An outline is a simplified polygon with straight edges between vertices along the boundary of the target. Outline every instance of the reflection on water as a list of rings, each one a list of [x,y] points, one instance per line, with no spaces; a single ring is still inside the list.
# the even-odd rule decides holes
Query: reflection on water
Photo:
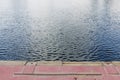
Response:
[[[120,5],[120,1],[118,0],[0,0],[0,59],[3,60],[52,60],[73,61],[94,61],[98,60],[99,61],[103,61],[120,60],[120,14],[120,8],[119,10]]]

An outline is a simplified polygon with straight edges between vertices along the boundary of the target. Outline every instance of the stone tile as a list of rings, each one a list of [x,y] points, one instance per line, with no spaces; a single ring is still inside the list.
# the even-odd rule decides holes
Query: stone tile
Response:
[[[26,74],[32,74],[34,72],[36,65],[37,67],[37,62],[28,62],[24,67],[23,73]]]
[[[61,72],[68,73],[86,73],[90,74],[95,73],[101,73],[99,71],[103,72],[102,71],[101,66],[98,70],[96,66],[96,68],[91,66],[37,66],[35,70],[35,73],[43,73],[41,72],[45,73],[49,73],[50,71],[50,73],[57,72],[58,73],[59,72],[63,73]],[[95,69],[94,70],[94,68],[95,68]]]
[[[57,76],[53,76],[51,77],[47,76],[45,77],[37,77],[33,80],[75,80],[74,77],[70,77],[64,76],[63,77]]]

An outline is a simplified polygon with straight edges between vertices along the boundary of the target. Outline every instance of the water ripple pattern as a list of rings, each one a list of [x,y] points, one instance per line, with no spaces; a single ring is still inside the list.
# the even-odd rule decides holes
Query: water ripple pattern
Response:
[[[42,61],[40,60],[47,61],[119,61],[120,59],[120,1],[118,0],[0,0],[0,60],[19,60],[38,61]]]

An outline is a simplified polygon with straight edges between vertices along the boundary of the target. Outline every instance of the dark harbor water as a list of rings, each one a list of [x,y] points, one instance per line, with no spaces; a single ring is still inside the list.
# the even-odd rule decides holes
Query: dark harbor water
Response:
[[[67,61],[120,61],[120,0],[0,0],[0,60],[36,60],[34,61],[44,60],[48,61],[49,60],[56,61],[54,60]]]

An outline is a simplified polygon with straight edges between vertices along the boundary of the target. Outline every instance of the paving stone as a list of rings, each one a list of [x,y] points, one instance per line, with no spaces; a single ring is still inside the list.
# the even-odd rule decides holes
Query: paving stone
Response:
[[[23,73],[26,74],[32,74],[34,71],[37,64],[37,62],[29,62],[24,66],[24,70]]]
[[[83,65],[78,66],[77,64],[77,66],[69,65],[70,66],[66,65],[62,66],[63,65],[41,65],[37,66],[37,63],[30,63],[32,62],[28,63],[24,66],[16,65],[12,66],[14,65],[0,65],[0,80],[120,80],[120,74],[117,73],[120,72],[120,66],[116,66],[112,64],[108,65],[109,64],[105,64],[104,66],[90,66],[86,65],[82,66]],[[94,73],[92,74],[96,73],[100,73],[100,75],[87,75],[90,74]],[[39,73],[44,74],[46,75],[44,75],[39,75]],[[67,74],[68,74],[68,75],[64,75],[64,73]],[[78,74],[80,74],[78,73],[82,73],[79,75],[75,75]],[[73,75],[69,75],[70,74],[74,74]],[[51,75],[50,76],[49,74],[53,74]],[[48,75],[47,76],[46,73],[48,74]],[[63,74],[61,75],[59,75],[59,74]],[[18,73],[20,74],[15,74]],[[82,74],[83,74],[85,75],[81,75]],[[57,74],[58,74],[57,76],[56,74]]]
[[[33,80],[75,80],[74,77],[65,77],[67,76],[59,77],[54,76],[50,77],[49,76],[47,77],[37,77]]]
[[[120,76],[107,75],[105,77],[104,75],[104,80],[120,80]]]
[[[119,73],[116,68],[115,66],[111,65],[106,65],[108,66],[104,66],[104,68],[106,72],[106,73],[111,74],[118,74]]]
[[[12,79],[10,80],[34,80],[36,78],[33,76],[29,76],[23,75],[25,76],[16,76],[12,77]]]
[[[0,80],[12,80],[14,76],[15,71],[16,72],[20,72],[20,70],[24,67],[22,66],[0,66]]]
[[[100,73],[99,70],[102,71],[101,68],[97,69],[93,69],[95,68],[91,66],[37,66],[35,70],[35,73],[40,73],[45,72],[43,73],[54,72],[59,72],[72,73]]]
[[[115,67],[117,68],[116,69],[120,75],[120,65]]]

